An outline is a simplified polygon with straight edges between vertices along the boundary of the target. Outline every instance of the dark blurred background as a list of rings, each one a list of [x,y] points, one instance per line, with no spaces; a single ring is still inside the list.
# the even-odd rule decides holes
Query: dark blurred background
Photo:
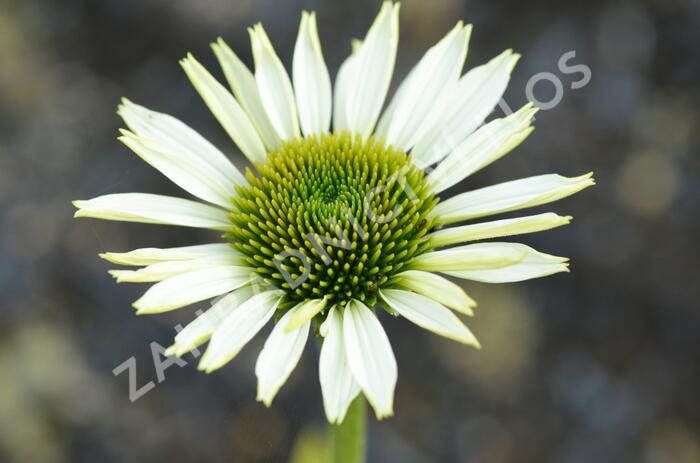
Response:
[[[395,83],[460,18],[475,25],[466,66],[481,64],[510,46],[523,54],[505,98],[513,109],[525,104],[527,82],[539,72],[550,72],[563,84],[561,103],[537,115],[537,130],[520,148],[459,186],[455,191],[542,173],[577,175],[593,170],[599,185],[569,199],[536,209],[574,215],[572,225],[521,240],[543,251],[572,257],[572,273],[511,285],[468,284],[465,289],[479,301],[477,316],[469,323],[485,347],[479,352],[437,337],[400,320],[384,318],[400,366],[395,418],[370,424],[370,462],[700,463],[700,273],[699,269],[700,201],[700,4],[697,0],[571,1],[404,0],[401,13],[401,38]],[[198,372],[190,355],[186,366],[170,365],[160,383],[151,351],[171,343],[175,325],[192,320],[194,309],[136,318],[130,305],[146,288],[142,285],[114,284],[97,252],[183,245],[213,239],[213,233],[164,227],[73,219],[71,201],[113,192],[141,191],[180,195],[180,191],[115,140],[121,122],[114,111],[121,95],[187,121],[243,166],[244,160],[193,90],[177,62],[189,50],[223,80],[208,44],[220,35],[250,64],[247,26],[261,20],[289,70],[300,10],[316,9],[325,56],[332,76],[349,51],[351,38],[362,37],[379,7],[377,1],[133,0],[0,0],[0,461],[15,462],[277,462],[322,463],[324,419],[317,376],[318,351],[313,344],[270,410],[255,402],[254,361],[265,337],[259,335],[232,364],[209,376]],[[562,72],[556,62],[571,49],[577,54],[568,63],[588,65],[593,77],[583,88],[571,88],[583,75]],[[111,372],[133,355],[139,386],[156,385],[132,404],[127,373]],[[555,86],[543,81],[533,87],[539,101],[551,101]]]

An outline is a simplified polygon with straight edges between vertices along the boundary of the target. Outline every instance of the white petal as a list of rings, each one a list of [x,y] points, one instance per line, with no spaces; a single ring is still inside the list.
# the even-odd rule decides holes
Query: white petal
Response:
[[[254,277],[252,268],[239,266],[222,266],[193,271],[173,276],[153,285],[143,296],[133,303],[138,314],[147,313],[158,313],[168,311],[224,294],[250,283]]]
[[[453,312],[432,299],[422,295],[408,291],[393,289],[379,290],[380,295],[388,305],[406,319],[423,328],[450,339],[479,348],[480,344],[471,332]]]
[[[394,392],[397,380],[397,368],[396,361],[387,336],[375,314],[359,300],[351,300],[343,311],[343,329],[346,357],[351,371],[355,380],[360,386],[373,408],[378,419],[392,415]]]
[[[440,42],[430,48],[399,87],[392,101],[392,110],[385,113],[382,119],[386,119],[386,124],[382,120],[379,125],[384,130],[378,130],[378,136],[384,139],[387,144],[392,144],[407,152],[424,134],[436,124],[445,109],[435,104],[444,93],[451,93],[459,78],[467,52],[467,45],[471,31],[471,26],[464,27],[460,21]]]
[[[360,41],[357,41],[358,45],[354,46],[351,54],[341,65],[338,71],[335,82],[333,101],[333,128],[338,131],[349,130],[347,116],[347,106],[349,93],[355,74],[355,64]]]
[[[120,140],[140,157],[186,191],[199,198],[223,207],[232,208],[231,199],[235,194],[235,185],[219,174],[218,170],[215,166],[208,164],[203,160],[181,155],[167,149],[156,142],[146,139],[126,130],[122,130]]]
[[[72,202],[77,209],[73,217],[87,217],[111,220],[157,224],[173,225],[220,230],[226,230],[231,227],[227,212],[221,209],[190,200],[146,193],[123,193],[103,195],[89,200],[80,200]]]
[[[262,25],[258,24],[249,30],[255,65],[255,78],[261,100],[272,125],[282,140],[289,140],[299,136],[299,125],[294,95],[289,77],[283,65],[277,56]]]
[[[303,12],[293,58],[293,71],[294,89],[302,132],[305,136],[328,132],[330,127],[332,99],[331,94],[331,80],[322,53],[317,28],[316,16],[314,12],[310,13]]]
[[[465,279],[489,283],[502,283],[515,282],[547,276],[559,272],[568,272],[567,258],[559,257],[542,253],[535,250],[524,245],[519,245],[527,250],[525,255],[519,262],[497,268],[487,268],[471,270],[455,271],[449,271],[443,272],[449,275]]]
[[[334,306],[328,313],[323,330],[324,339],[321,349],[319,365],[319,374],[325,412],[329,423],[338,424],[343,421],[350,404],[361,389],[352,376],[346,357],[343,334],[343,320],[342,313]]]
[[[325,308],[327,300],[325,297],[322,299],[314,299],[306,301],[298,305],[292,316],[288,318],[287,325],[285,328],[288,332],[296,329],[312,319]]]
[[[480,128],[452,151],[437,167],[428,177],[427,181],[434,192],[438,193],[456,184],[475,172],[488,165],[509,152],[522,142],[534,129],[530,125],[537,108],[533,107],[532,103],[528,103],[523,108],[507,117],[492,121]]]
[[[107,252],[100,254],[100,257],[110,262],[121,265],[131,265],[140,266],[149,265],[161,262],[180,260],[190,260],[199,258],[224,254],[228,255],[232,258],[240,257],[240,255],[230,244],[224,243],[210,243],[212,244],[195,245],[191,246],[168,248],[143,248],[124,253]]]
[[[192,55],[188,54],[180,63],[198,92],[222,126],[247,158],[252,162],[263,162],[266,158],[266,153],[264,145],[257,131],[248,117],[231,93],[214,78]]]
[[[386,1],[383,5],[377,17],[368,32],[353,60],[351,81],[348,85],[346,100],[343,102],[348,129],[355,131],[366,137],[370,135],[377,121],[389,87],[395,63],[398,40],[398,24],[399,5]]]
[[[582,176],[571,178],[564,177],[554,174],[536,176],[503,183],[460,194],[438,204],[431,213],[431,217],[437,217],[441,224],[448,224],[475,218],[541,205],[564,198],[595,184],[591,173]]]
[[[166,114],[155,112],[134,103],[124,98],[118,110],[118,114],[123,118],[129,128],[140,137],[155,142],[162,148],[163,154],[170,158],[172,162],[182,159],[186,159],[188,164],[198,165],[198,169],[206,172],[210,182],[219,184],[232,189],[235,184],[248,184],[244,177],[225,155],[198,133],[187,125],[175,118]]]
[[[237,100],[246,112],[259,134],[266,147],[271,150],[276,148],[280,145],[281,141],[270,121],[264,108],[257,87],[254,75],[223,40],[219,38],[217,42],[211,45]]]
[[[243,303],[252,297],[254,293],[252,287],[248,286],[237,289],[230,293],[218,301],[209,309],[200,315],[182,329],[175,337],[174,344],[165,351],[166,355],[176,355],[180,357],[186,353],[196,348],[208,340],[217,327],[222,323],[225,318]]]
[[[118,283],[127,282],[157,282],[176,275],[202,269],[225,266],[237,266],[246,265],[240,256],[233,256],[229,253],[212,256],[208,256],[190,260],[179,260],[156,263],[137,270],[110,270],[109,274],[116,278]]]
[[[416,292],[428,297],[458,312],[471,316],[473,315],[472,307],[476,307],[476,302],[466,294],[460,286],[450,281],[439,275],[428,272],[413,270],[409,270],[398,274],[392,278],[391,284],[396,286]]]
[[[214,332],[207,349],[198,366],[198,370],[203,370],[208,373],[220,368],[235,357],[250,340],[272,317],[283,295],[281,291],[273,290],[258,294],[249,299],[230,314]]]
[[[421,138],[413,148],[411,155],[417,165],[421,167],[425,167],[438,161],[458,145],[473,131],[478,127],[493,110],[506,89],[512,70],[520,56],[507,50],[486,64],[472,69],[462,77],[454,90],[446,94],[434,104],[442,110],[442,115],[437,124]]]
[[[263,402],[266,406],[270,406],[273,399],[296,366],[301,356],[308,337],[310,326],[310,319],[294,330],[288,331],[286,327],[299,308],[300,304],[286,312],[277,323],[267,339],[263,348],[258,357],[255,369],[255,373],[258,379],[257,400]]]
[[[442,229],[434,232],[429,235],[432,247],[436,248],[465,242],[537,232],[546,230],[568,224],[571,220],[572,216],[563,216],[553,213],[543,213],[530,216],[492,221]]]
[[[515,264],[523,260],[528,252],[528,247],[518,243],[487,242],[466,245],[445,250],[429,252],[418,256],[411,261],[410,266],[415,269],[426,271],[437,271],[442,272],[456,270],[473,270],[497,268]]]

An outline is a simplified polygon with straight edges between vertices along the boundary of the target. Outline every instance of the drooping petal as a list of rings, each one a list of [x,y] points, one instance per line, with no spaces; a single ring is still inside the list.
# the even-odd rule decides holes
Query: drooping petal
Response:
[[[582,176],[571,178],[564,177],[554,174],[540,175],[494,185],[460,194],[440,203],[432,210],[431,217],[437,217],[440,224],[449,224],[475,218],[542,205],[566,197],[595,184],[591,173]]]
[[[317,28],[316,16],[314,12],[309,13],[303,11],[293,58],[293,72],[294,90],[302,133],[306,136],[328,132],[330,127],[332,102],[330,77],[322,53]]]
[[[517,243],[490,242],[471,244],[444,250],[428,252],[418,256],[411,261],[410,267],[417,270],[442,272],[454,270],[473,270],[499,268],[515,264],[524,259],[530,248],[524,245]]]
[[[503,94],[509,81],[511,73],[520,55],[513,54],[511,50],[507,50],[500,55],[485,64],[472,69],[463,76],[454,90],[448,94],[444,94],[442,99],[435,104],[442,109],[442,116],[437,123],[426,133],[420,139],[413,148],[411,154],[414,161],[419,167],[425,167],[439,161],[457,146],[484,121],[487,116],[491,113]]]
[[[322,328],[324,339],[321,349],[319,365],[319,374],[325,412],[329,423],[339,424],[343,421],[350,404],[360,391],[360,387],[354,379],[347,362],[343,334],[343,314],[334,306],[329,312]]]
[[[479,348],[479,343],[472,333],[453,312],[432,299],[423,295],[407,291],[395,289],[378,290],[381,297],[389,306],[406,319],[423,328],[450,339]]]
[[[156,112],[134,103],[124,98],[118,110],[118,114],[122,117],[129,128],[141,138],[155,142],[161,147],[162,155],[167,155],[171,163],[185,159],[188,165],[198,165],[197,169],[206,173],[210,182],[230,188],[234,185],[247,184],[245,178],[226,156],[202,136],[194,130],[179,120],[166,114]]]
[[[193,54],[188,54],[180,63],[196,89],[211,111],[228,134],[247,158],[252,162],[263,162],[266,157],[265,147],[256,129],[245,112],[230,92],[222,85],[194,58]]]
[[[154,264],[161,262],[181,260],[192,260],[204,257],[209,257],[218,256],[224,254],[229,256],[233,259],[240,258],[240,254],[228,244],[224,243],[211,243],[207,244],[169,248],[142,248],[124,253],[108,252],[100,254],[100,257],[112,263],[121,265],[142,266]]]
[[[378,419],[393,415],[393,405],[394,391],[397,379],[397,368],[396,361],[387,336],[375,314],[359,300],[350,300],[343,313],[343,331],[346,357],[351,371],[355,380],[360,386],[373,408]]]
[[[252,297],[254,293],[252,287],[248,286],[237,289],[219,300],[208,310],[200,315],[182,329],[175,337],[174,343],[165,352],[166,355],[175,355],[179,357],[192,350],[198,347],[207,341],[215,330],[223,321],[231,313],[247,300]]]
[[[379,124],[378,136],[386,142],[406,151],[412,147],[424,134],[434,126],[442,115],[445,109],[436,104],[444,93],[451,93],[456,85],[466,57],[467,46],[471,31],[471,26],[464,27],[461,21],[439,42],[430,48],[399,87],[390,105],[393,109],[385,113]]]
[[[265,146],[271,150],[280,146],[281,140],[271,123],[263,106],[257,86],[254,75],[223,40],[219,38],[216,43],[211,44],[213,50],[218,59],[227,80],[236,98],[248,115],[251,121],[257,130]]]
[[[255,369],[255,373],[258,379],[257,400],[262,402],[269,407],[276,394],[285,382],[298,363],[307,340],[310,327],[310,320],[307,320],[293,330],[286,329],[290,321],[303,304],[299,304],[285,313],[274,327],[258,357]]]
[[[133,303],[139,314],[165,312],[221,295],[248,284],[254,279],[253,270],[247,267],[237,266],[221,266],[197,270],[173,276],[151,286],[143,296]]]
[[[73,217],[86,217],[110,220],[171,225],[222,230],[230,228],[227,212],[223,209],[184,199],[145,193],[122,193],[104,195],[88,200],[79,200],[72,202],[77,209]]]
[[[197,368],[209,373],[221,367],[234,358],[250,340],[272,317],[283,295],[281,291],[274,290],[262,292],[250,298],[231,313],[212,334],[208,347]]]
[[[282,140],[289,140],[299,136],[299,125],[294,94],[289,77],[282,63],[276,54],[269,39],[260,23],[249,29],[253,54],[255,62],[255,78],[261,100],[272,125]]]
[[[348,84],[346,99],[343,103],[346,112],[345,119],[348,127],[343,127],[359,133],[365,137],[369,136],[377,121],[390,84],[395,62],[398,43],[398,22],[399,4],[393,4],[388,0],[384,4],[353,59],[352,70],[352,80]]]
[[[146,282],[157,282],[176,275],[203,269],[224,266],[237,266],[246,265],[241,257],[226,253],[220,255],[201,257],[196,259],[186,260],[178,260],[155,263],[143,268],[136,270],[110,270],[109,273],[115,278],[118,283],[127,282],[143,283]]]
[[[537,109],[531,103],[527,103],[523,108],[507,117],[492,121],[478,129],[448,155],[426,179],[433,192],[438,193],[454,185],[503,156],[520,144],[534,129],[530,124]]]
[[[517,235],[542,231],[568,224],[571,220],[572,216],[563,216],[553,213],[544,213],[530,216],[492,221],[441,229],[428,235],[432,246],[436,248],[471,241]]]
[[[392,278],[391,282],[393,286],[410,290],[428,297],[454,310],[469,316],[473,315],[472,308],[476,306],[476,302],[472,298],[468,296],[460,286],[450,281],[439,275],[433,273],[415,270],[409,270],[398,274]]]
[[[297,306],[292,316],[288,318],[287,324],[285,328],[288,331],[293,331],[312,319],[325,308],[327,300],[325,297],[322,299],[313,299],[305,301]]]

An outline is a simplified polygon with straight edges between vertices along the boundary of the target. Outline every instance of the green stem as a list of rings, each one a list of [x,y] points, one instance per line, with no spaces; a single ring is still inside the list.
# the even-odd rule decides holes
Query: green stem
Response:
[[[331,463],[364,463],[366,455],[366,411],[367,407],[363,395],[359,394],[350,405],[344,420],[340,425],[330,425],[331,443]]]

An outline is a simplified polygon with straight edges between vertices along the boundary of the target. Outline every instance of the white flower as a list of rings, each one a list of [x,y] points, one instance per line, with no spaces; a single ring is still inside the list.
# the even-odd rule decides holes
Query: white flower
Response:
[[[226,233],[220,242],[168,249],[146,248],[124,253],[109,252],[100,255],[109,262],[141,269],[109,271],[119,282],[155,282],[134,304],[139,313],[159,313],[217,297],[213,306],[180,331],[167,353],[180,356],[209,341],[198,368],[210,372],[224,366],[273,318],[278,319],[257,360],[258,400],[269,405],[300,359],[312,325],[323,339],[319,369],[325,412],[330,423],[342,422],[350,402],[362,391],[380,418],[392,415],[397,366],[389,341],[374,309],[380,307],[439,335],[476,347],[480,344],[457,314],[472,316],[475,303],[458,285],[434,272],[470,280],[497,283],[520,281],[568,270],[566,259],[545,254],[518,243],[474,241],[541,231],[567,224],[571,218],[548,213],[449,227],[455,223],[549,203],[594,184],[590,174],[569,179],[551,173],[470,191],[440,202],[437,195],[511,151],[531,133],[534,109],[530,103],[513,114],[482,124],[502,96],[519,56],[508,50],[462,75],[471,29],[459,22],[443,39],[430,48],[402,82],[382,114],[398,49],[399,5],[385,2],[369,31],[340,68],[333,88],[323,56],[314,13],[303,13],[294,52],[291,79],[260,24],[250,29],[255,68],[253,73],[221,39],[212,45],[232,91],[220,83],[190,54],[180,64],[215,117],[258,172],[242,174],[221,151],[181,121],[124,100],[118,111],[128,127],[120,138],[132,151],[200,201],[143,193],[111,194],[76,203],[76,216],[213,229]],[[436,163],[437,167],[427,175],[421,170]]]

